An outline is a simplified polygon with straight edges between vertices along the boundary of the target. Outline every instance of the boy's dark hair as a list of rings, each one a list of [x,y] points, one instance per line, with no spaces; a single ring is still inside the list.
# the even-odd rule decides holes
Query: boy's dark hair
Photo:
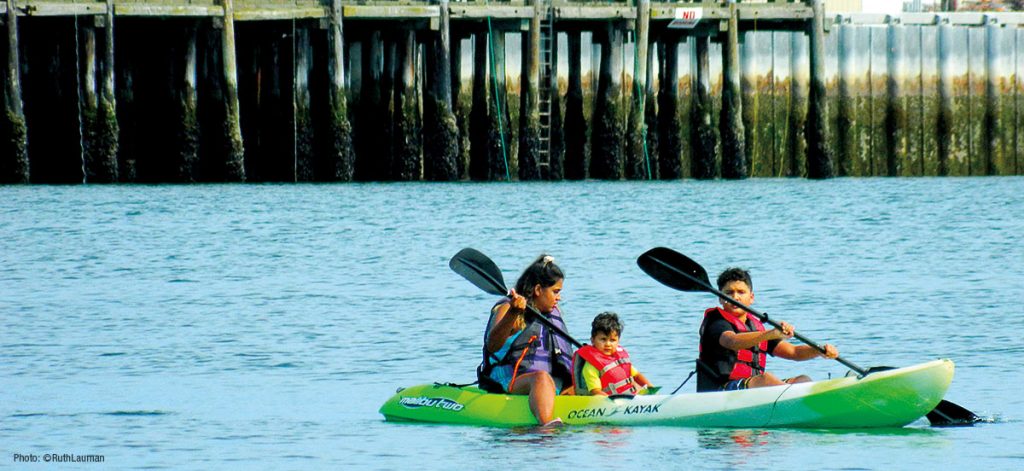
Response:
[[[608,335],[614,333],[621,336],[623,328],[623,325],[615,312],[602,312],[595,317],[592,323],[591,337],[595,337],[599,332]]]
[[[731,267],[722,272],[719,276],[717,280],[718,289],[721,290],[727,283],[735,281],[741,281],[746,283],[748,287],[752,290],[753,288],[751,277],[748,271],[737,267]]]
[[[514,289],[528,300],[532,300],[533,296],[533,287],[539,284],[543,288],[549,287],[564,279],[564,274],[560,267],[555,263],[553,257],[544,253],[526,268],[517,281]]]

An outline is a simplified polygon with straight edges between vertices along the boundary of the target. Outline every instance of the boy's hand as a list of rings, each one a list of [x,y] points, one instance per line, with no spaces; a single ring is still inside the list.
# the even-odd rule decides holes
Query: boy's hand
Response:
[[[824,347],[825,352],[820,355],[824,357],[830,359],[834,359],[838,357],[839,353],[838,349],[834,346],[830,344],[825,344]]]
[[[792,338],[794,334],[795,330],[792,325],[785,322],[780,322],[780,327],[773,330],[776,332],[776,339],[782,340]]]

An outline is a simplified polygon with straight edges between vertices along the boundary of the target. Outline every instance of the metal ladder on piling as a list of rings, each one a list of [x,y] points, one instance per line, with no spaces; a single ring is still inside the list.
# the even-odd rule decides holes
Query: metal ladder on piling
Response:
[[[539,110],[540,128],[538,159],[537,164],[545,178],[550,170],[551,150],[552,108],[552,94],[557,92],[557,84],[554,80],[557,64],[554,64],[555,51],[554,10],[546,1],[546,14],[541,18],[540,33],[539,94],[539,101],[538,106]]]

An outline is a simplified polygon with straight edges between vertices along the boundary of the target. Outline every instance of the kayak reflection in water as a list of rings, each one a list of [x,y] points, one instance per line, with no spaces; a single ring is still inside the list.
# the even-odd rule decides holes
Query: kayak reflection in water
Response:
[[[698,379],[697,392],[744,389],[812,381],[806,374],[782,380],[764,369],[767,355],[798,361],[822,357],[833,359],[839,356],[838,350],[831,344],[824,345],[824,353],[808,345],[795,346],[785,340],[794,336],[795,328],[786,322],[780,322],[780,327],[766,331],[761,322],[742,308],[722,298],[721,307],[707,308],[700,330],[700,353],[697,363]],[[720,274],[717,281],[719,291],[740,303],[750,306],[755,299],[749,272],[740,268],[729,268]]]
[[[501,299],[492,307],[484,338],[483,360],[477,371],[480,386],[490,392],[529,395],[529,408],[540,424],[547,426],[561,424],[561,419],[552,417],[555,397],[566,385],[570,387],[573,349],[571,344],[542,323],[526,307],[530,305],[563,331],[567,330],[557,305],[563,285],[564,274],[550,255],[542,255],[526,268],[507,297]]]

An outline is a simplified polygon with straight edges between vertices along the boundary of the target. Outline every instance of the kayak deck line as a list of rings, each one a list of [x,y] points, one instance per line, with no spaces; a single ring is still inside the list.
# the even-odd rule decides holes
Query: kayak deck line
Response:
[[[915,365],[873,373],[865,376],[848,376],[813,382],[745,390],[667,395],[644,395],[629,397],[583,396],[556,396],[554,414],[570,425],[602,424],[701,427],[863,428],[868,427],[901,427],[923,417],[941,401],[952,380],[955,366],[951,360],[941,359]],[[445,423],[500,427],[528,426],[537,425],[529,409],[527,396],[488,393],[474,386],[458,386],[433,383],[402,388],[382,405],[379,412],[389,421]]]

